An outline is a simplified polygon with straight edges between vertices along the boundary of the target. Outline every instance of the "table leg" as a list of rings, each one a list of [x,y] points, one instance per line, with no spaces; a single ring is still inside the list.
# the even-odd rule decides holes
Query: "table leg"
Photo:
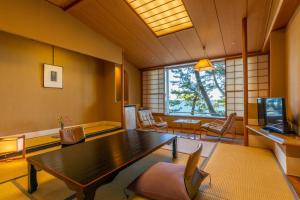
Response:
[[[94,196],[95,196],[96,189],[92,188],[94,189],[87,190],[83,190],[77,191],[76,196],[78,200],[94,200]]]
[[[177,137],[175,137],[172,143],[172,152],[174,160],[176,157],[177,159]]]
[[[33,164],[28,163],[28,192],[31,193],[35,192],[36,191],[38,186],[37,177],[37,172]]]

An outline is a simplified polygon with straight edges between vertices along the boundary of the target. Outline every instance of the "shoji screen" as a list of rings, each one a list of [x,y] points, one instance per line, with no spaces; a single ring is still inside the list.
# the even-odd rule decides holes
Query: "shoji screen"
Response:
[[[227,115],[233,112],[236,112],[238,116],[243,116],[243,84],[244,80],[243,73],[243,67],[242,58],[236,59],[230,59],[226,60],[226,93],[227,111]],[[269,94],[269,74],[268,59],[268,55],[261,55],[259,56],[252,56],[248,58],[248,99],[249,103],[256,103],[256,99],[259,97],[267,97]]]
[[[165,76],[164,69],[159,69],[155,70],[145,71],[143,73],[143,106],[149,108],[154,113],[164,113],[165,91]]]

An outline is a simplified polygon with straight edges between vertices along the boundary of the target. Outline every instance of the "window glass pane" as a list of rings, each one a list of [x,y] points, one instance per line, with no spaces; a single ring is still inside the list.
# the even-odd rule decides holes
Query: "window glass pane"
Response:
[[[169,68],[167,73],[168,75],[168,95],[167,93],[168,101],[168,110],[170,115],[181,115],[204,116],[214,116],[219,117],[225,115],[225,61],[216,61],[218,62],[213,62],[215,69],[211,71],[195,71],[194,68],[195,63],[189,64],[180,65],[173,68]],[[234,66],[232,67],[228,67],[227,74],[230,70],[234,71]],[[234,79],[227,81],[232,83],[232,90],[234,86]],[[232,78],[235,75],[232,73]],[[230,89],[229,86],[227,86],[227,89]]]

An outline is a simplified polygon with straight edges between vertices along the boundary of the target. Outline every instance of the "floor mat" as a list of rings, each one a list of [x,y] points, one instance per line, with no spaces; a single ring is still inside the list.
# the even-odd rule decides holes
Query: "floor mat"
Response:
[[[205,157],[209,157],[211,154],[217,143],[213,142],[202,141],[190,139],[180,138],[178,138],[177,141],[177,148],[178,152],[185,153],[189,154],[195,151],[200,143],[203,145],[203,150],[202,148],[201,156]],[[172,144],[170,144],[162,147],[162,148],[170,150],[172,150]]]
[[[264,200],[268,199],[277,200],[292,200],[294,197],[282,172],[272,152],[268,150],[238,145],[232,145],[219,143],[207,164],[204,170],[211,173],[212,187],[206,187],[209,180],[205,178],[204,185],[201,185],[201,191],[207,194],[211,194],[224,199],[237,200]]]

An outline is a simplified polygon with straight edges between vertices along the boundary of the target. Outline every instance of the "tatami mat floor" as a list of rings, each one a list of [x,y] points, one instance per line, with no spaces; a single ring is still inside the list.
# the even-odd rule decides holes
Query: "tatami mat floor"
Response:
[[[216,137],[205,136],[201,139],[212,141],[218,141],[217,150],[208,161],[205,157],[201,157],[200,166],[206,166],[205,170],[211,173],[213,184],[210,189],[207,179],[201,188],[201,192],[197,199],[211,200],[216,199],[293,199],[292,194],[284,177],[274,157],[270,151],[237,145],[221,144],[230,142],[240,144],[234,140],[242,140],[238,138],[219,141]],[[31,199],[35,200],[70,199],[74,199],[74,191],[72,191],[60,180],[43,171],[38,172],[39,188],[33,195],[27,193],[27,164],[25,159],[20,159],[9,162],[0,162],[0,191],[5,191],[0,193],[0,199],[16,200],[14,199],[26,200]],[[173,162],[181,164],[185,164],[189,155],[185,153],[178,153],[178,159],[172,161],[170,150],[164,149],[159,149],[150,155],[122,171],[113,182],[98,188],[95,199],[112,199],[121,200],[125,199],[123,189],[140,173],[154,163],[160,161]],[[190,138],[198,140],[199,136],[194,137],[194,135],[175,131],[175,134],[183,138]],[[27,154],[29,156],[55,150],[61,147],[57,146]],[[90,138],[86,141],[108,136],[123,131],[119,130]],[[131,200],[144,200],[144,198],[133,196]],[[259,170],[257,165],[259,162]]]

